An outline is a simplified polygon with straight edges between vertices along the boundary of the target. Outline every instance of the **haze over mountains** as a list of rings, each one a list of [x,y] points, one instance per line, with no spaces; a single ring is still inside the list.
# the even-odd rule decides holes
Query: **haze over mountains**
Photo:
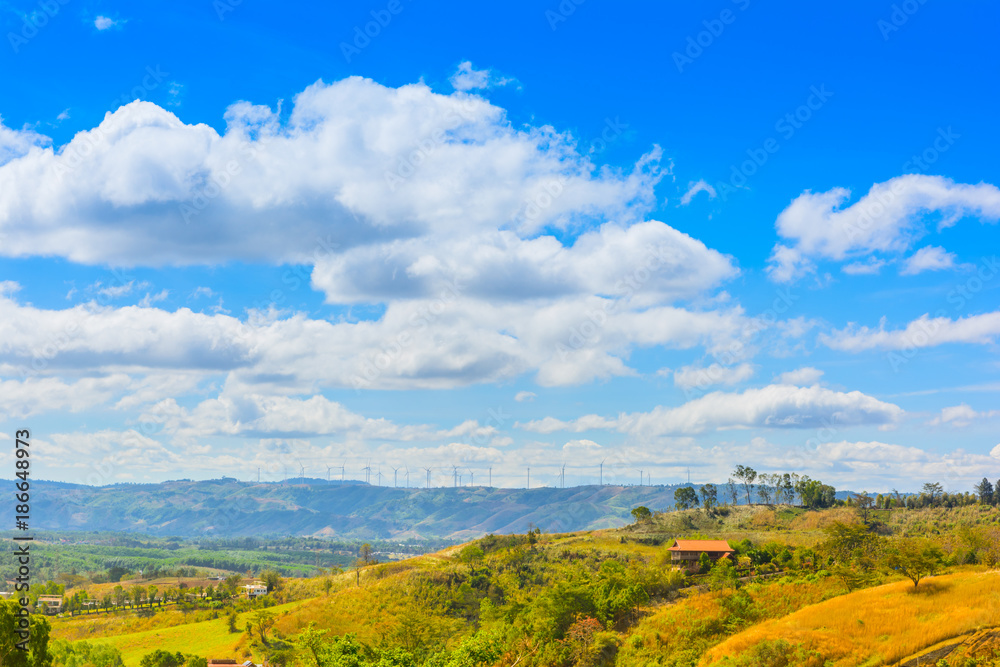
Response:
[[[35,480],[33,528],[47,530],[134,531],[156,535],[198,536],[202,535],[235,536],[305,535],[368,539],[427,538],[469,539],[489,533],[525,532],[534,525],[549,533],[619,526],[631,522],[630,509],[642,504],[654,510],[673,508],[677,486],[582,486],[566,488],[510,489],[479,487],[392,488],[353,483],[343,484],[315,479],[292,479],[283,484],[239,482],[235,480],[188,481],[96,487]]]

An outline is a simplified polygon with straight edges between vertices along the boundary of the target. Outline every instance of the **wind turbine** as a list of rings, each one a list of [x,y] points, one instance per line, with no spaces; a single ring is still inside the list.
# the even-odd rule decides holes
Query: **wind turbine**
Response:
[[[457,488],[458,484],[458,479],[457,466],[453,465],[453,482],[455,487]]]
[[[346,463],[346,459],[345,459],[341,467],[341,485],[343,485],[344,481],[344,476]]]
[[[489,469],[489,482],[488,484],[489,488],[492,488],[492,466],[490,466]]]
[[[639,470],[640,474],[640,486],[643,486],[643,470],[641,469]]]
[[[526,489],[530,489],[530,467],[527,467],[527,484]]]
[[[429,488],[431,476],[431,471],[432,469],[428,467],[424,467],[426,468],[422,468],[426,471],[426,481],[425,488]]]
[[[406,481],[406,486],[407,490],[409,488],[408,471],[408,466],[404,466],[405,475]]]
[[[564,463],[561,469],[561,477],[560,475],[561,483],[561,487],[565,489],[565,465]]]
[[[469,469],[470,475],[470,486],[475,486],[474,483],[474,472],[471,468]]]
[[[304,467],[300,460],[300,479],[305,479],[304,476]]]
[[[394,472],[394,488],[398,488],[397,479],[397,472],[399,468],[392,468]]]
[[[328,482],[332,481],[331,480],[331,474],[332,466],[326,466],[328,471]]]
[[[603,465],[606,460],[607,459],[605,459],[600,462],[600,486],[603,486]]]
[[[377,473],[378,485],[379,486],[381,486],[381,481],[383,474],[382,476],[380,465],[379,465]]]
[[[370,458],[368,463],[362,470],[365,474],[365,483],[369,485],[370,479],[371,468],[370,465]]]

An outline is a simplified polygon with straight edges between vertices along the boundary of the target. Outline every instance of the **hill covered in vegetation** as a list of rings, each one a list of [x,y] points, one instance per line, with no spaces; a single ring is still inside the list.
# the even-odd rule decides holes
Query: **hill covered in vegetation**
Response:
[[[44,530],[113,531],[182,536],[256,536],[289,535],[367,539],[443,538],[462,541],[490,533],[523,533],[535,525],[547,532],[564,532],[621,526],[631,521],[630,510],[640,504],[655,509],[673,508],[677,486],[585,486],[566,488],[508,489],[477,487],[410,489],[351,484],[342,486],[315,479],[285,484],[258,484],[228,480],[196,481],[180,481],[157,484],[125,484],[100,487],[34,482],[34,527]]]
[[[268,658],[269,664],[293,667],[339,667],[650,666],[808,667],[894,664],[950,636],[976,633],[1000,621],[994,610],[1000,584],[1000,510],[990,505],[879,510],[851,507],[811,510],[782,506],[724,507],[652,514],[620,528],[562,534],[530,533],[485,536],[467,544],[397,562],[373,563],[359,557],[350,568],[307,579],[287,579],[260,601],[210,600],[53,620],[59,666],[70,664],[69,653],[106,647],[132,667],[157,650],[184,654],[187,667],[197,667],[197,657]],[[735,565],[704,563],[702,571],[682,572],[672,567],[668,546],[676,539],[726,539],[736,550]],[[992,657],[964,661],[962,667],[993,666]],[[983,642],[966,642],[982,653]]]

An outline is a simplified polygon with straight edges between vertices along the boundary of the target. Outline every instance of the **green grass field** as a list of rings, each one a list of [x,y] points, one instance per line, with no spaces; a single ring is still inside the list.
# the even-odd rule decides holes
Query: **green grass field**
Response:
[[[157,649],[194,654],[211,658],[237,658],[232,652],[242,633],[229,634],[225,618],[99,639],[87,640],[97,644],[105,644],[117,647],[121,652],[126,667],[138,667],[143,656]],[[305,601],[301,600],[268,608],[277,616],[295,609]],[[239,615],[238,626],[243,627],[249,612]]]

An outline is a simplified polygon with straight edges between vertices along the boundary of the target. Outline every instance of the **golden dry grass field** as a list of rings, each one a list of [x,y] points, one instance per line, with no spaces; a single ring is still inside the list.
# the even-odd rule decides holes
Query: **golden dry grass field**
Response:
[[[910,581],[901,581],[837,597],[802,609],[783,618],[764,622],[730,638],[708,651],[700,664],[707,666],[724,665],[733,661],[735,657],[748,654],[760,643],[781,640],[818,654],[820,664],[842,667],[890,665],[938,642],[986,628],[1000,626],[1000,571],[966,572],[924,579],[916,589]]]

